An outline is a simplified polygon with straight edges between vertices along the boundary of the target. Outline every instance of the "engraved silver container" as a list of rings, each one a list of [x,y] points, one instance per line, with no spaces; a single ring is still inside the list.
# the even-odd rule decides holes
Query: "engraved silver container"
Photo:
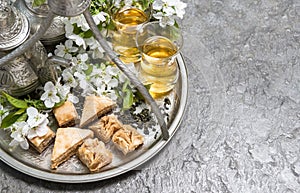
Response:
[[[51,11],[57,15],[62,16],[72,17],[75,16],[82,14],[85,10],[89,8],[91,1],[92,0],[74,0],[70,1],[60,0],[48,0],[49,8],[50,6]]]
[[[30,25],[30,30],[31,34],[35,33],[38,29],[40,26],[42,21],[46,18],[49,11],[49,7],[47,2],[39,6],[34,6],[33,7],[32,2],[27,2],[24,0],[17,0],[14,4],[14,6],[18,9],[24,14],[25,14],[29,21]],[[63,17],[57,16],[53,19],[53,21],[46,33],[43,36],[40,40],[41,41],[43,45],[48,46],[57,45],[57,44],[65,39],[65,27],[63,21]]]
[[[29,23],[25,15],[21,13],[15,8],[11,6],[6,2],[2,0],[0,11],[0,57],[2,57],[21,44],[29,37]],[[11,94],[17,96],[28,93],[32,91],[39,85],[37,76],[34,70],[31,65],[27,65],[29,64],[28,58],[24,55],[22,55],[0,67],[0,88],[6,90]]]
[[[38,86],[47,81],[55,81],[57,78],[56,64],[58,65],[62,64],[67,65],[71,61],[61,60],[58,62],[52,58],[48,59],[45,47],[38,41],[22,55],[0,66],[0,90],[4,90],[14,96],[20,96],[28,94],[34,91]],[[0,58],[1,58],[13,51],[16,48],[30,38],[30,24],[26,16],[13,6],[9,5],[8,1],[0,1]]]

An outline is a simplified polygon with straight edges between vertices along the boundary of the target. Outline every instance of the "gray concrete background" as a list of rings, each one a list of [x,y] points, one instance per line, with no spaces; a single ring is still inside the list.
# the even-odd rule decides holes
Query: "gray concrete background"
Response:
[[[300,67],[299,63],[300,33],[300,1],[294,0],[255,0],[251,1],[229,0],[190,0],[182,26],[184,31],[185,45],[182,51],[189,71],[190,95],[186,112],[182,125],[170,143],[156,156],[139,169],[108,180],[85,184],[60,184],[36,179],[20,173],[0,161],[0,193],[13,192],[165,192],[230,192],[235,193],[244,192],[259,193],[264,192],[293,193],[300,192]]]

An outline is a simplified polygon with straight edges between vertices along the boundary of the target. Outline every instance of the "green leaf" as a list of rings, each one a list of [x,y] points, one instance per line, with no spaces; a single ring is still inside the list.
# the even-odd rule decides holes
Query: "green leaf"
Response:
[[[23,114],[26,110],[27,109],[20,109],[13,114],[18,115],[19,115]]]
[[[93,71],[93,66],[92,65],[88,65],[88,69],[86,71],[85,69],[85,74],[88,75],[90,75]]]
[[[16,122],[19,122],[26,121],[28,116],[27,113],[25,113],[21,114],[21,115],[17,120]]]
[[[176,20],[174,26],[177,28],[179,28],[179,25]]]
[[[122,92],[126,92],[127,88],[129,84],[129,80],[126,80],[122,87]]]
[[[35,7],[40,6],[46,2],[46,0],[34,0],[32,6]]]
[[[138,89],[136,93],[135,92],[135,97],[136,101],[142,100],[143,102],[145,100],[143,96]],[[149,91],[151,86],[151,84],[148,84],[143,86]]]
[[[81,36],[84,38],[89,38],[93,36],[93,32],[90,30],[85,31],[87,32],[83,32]]]
[[[17,112],[12,112],[3,119],[1,124],[1,128],[6,128],[10,126],[16,122],[17,122],[17,120],[23,115],[21,114],[14,114]]]
[[[61,100],[60,102],[55,104],[54,107],[58,107],[64,104],[66,100]]]
[[[132,106],[133,102],[133,94],[131,90],[127,89],[125,92],[125,96],[123,100],[123,109],[126,110],[130,108]]]
[[[76,25],[78,24],[73,24],[74,29],[73,27],[73,33],[77,35],[78,35],[82,32],[81,28]]]
[[[7,99],[11,105],[17,108],[25,109],[29,107],[28,106],[27,102],[23,100],[17,99],[4,92],[1,93],[7,98]]]
[[[42,100],[37,100],[25,99],[25,100],[29,106],[34,106],[36,109],[41,110],[46,110],[50,108],[47,108]]]

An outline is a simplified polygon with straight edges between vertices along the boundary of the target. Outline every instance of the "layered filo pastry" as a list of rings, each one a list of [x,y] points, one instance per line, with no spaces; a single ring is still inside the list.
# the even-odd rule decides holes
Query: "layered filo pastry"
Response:
[[[96,137],[97,137],[102,141],[105,143],[107,143],[110,141],[113,134],[122,127],[122,125],[119,121],[115,115],[111,114],[103,117],[92,125],[88,127],[94,132],[94,133]]]
[[[40,153],[41,153],[53,142],[55,137],[55,134],[47,125],[48,131],[46,134],[47,135],[41,136],[42,137],[37,136],[31,139],[29,139],[29,142],[32,147]]]
[[[68,160],[71,156],[75,155],[77,151],[79,146],[83,143],[85,139],[94,137],[94,133],[91,130],[72,127],[67,127],[65,128],[58,128],[55,140],[51,158],[51,167],[52,169],[56,169],[59,165]]]
[[[82,145],[78,148],[77,154],[79,158],[88,168],[92,173],[97,172],[99,172],[101,168],[111,163],[112,161],[113,156],[111,152],[107,149],[106,148],[104,143],[96,138],[92,139],[86,139]]]
[[[90,95],[92,96],[86,96],[85,98],[83,110],[80,122],[80,127],[84,127],[94,121],[99,117],[103,116],[106,113],[110,111],[115,107],[116,107],[116,103],[114,101],[107,97],[103,96],[96,96]]]
[[[124,155],[135,150],[138,147],[144,143],[144,137],[135,129],[129,125],[123,125],[123,127],[114,133],[113,138],[112,136],[112,141],[118,149],[122,151]]]
[[[77,120],[78,120],[78,115],[75,107],[73,103],[69,101],[65,101],[61,106],[54,108],[53,112],[56,119],[58,123],[59,127],[68,127],[73,126],[75,125]]]

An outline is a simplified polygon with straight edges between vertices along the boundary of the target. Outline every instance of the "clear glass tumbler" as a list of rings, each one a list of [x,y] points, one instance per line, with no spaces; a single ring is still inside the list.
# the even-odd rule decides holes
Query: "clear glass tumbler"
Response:
[[[140,66],[138,66],[139,78],[143,83],[145,85],[150,85],[150,94],[155,98],[168,94],[174,87],[178,79],[179,73],[178,64],[177,66],[176,57],[181,49],[183,44],[183,39],[182,34],[180,28],[173,26],[161,26],[159,22],[150,22],[141,26],[138,30],[136,36],[136,43],[138,48],[141,53],[142,57],[140,64]]]
[[[114,51],[118,54],[120,59],[126,64],[131,63],[136,63],[140,61],[141,56],[139,51],[136,46],[135,41],[137,29],[139,26],[148,22],[150,18],[151,13],[150,8],[145,10],[134,6],[129,6],[131,7],[126,7],[122,8],[116,12],[113,16],[113,21],[116,28],[112,35],[112,43]]]

